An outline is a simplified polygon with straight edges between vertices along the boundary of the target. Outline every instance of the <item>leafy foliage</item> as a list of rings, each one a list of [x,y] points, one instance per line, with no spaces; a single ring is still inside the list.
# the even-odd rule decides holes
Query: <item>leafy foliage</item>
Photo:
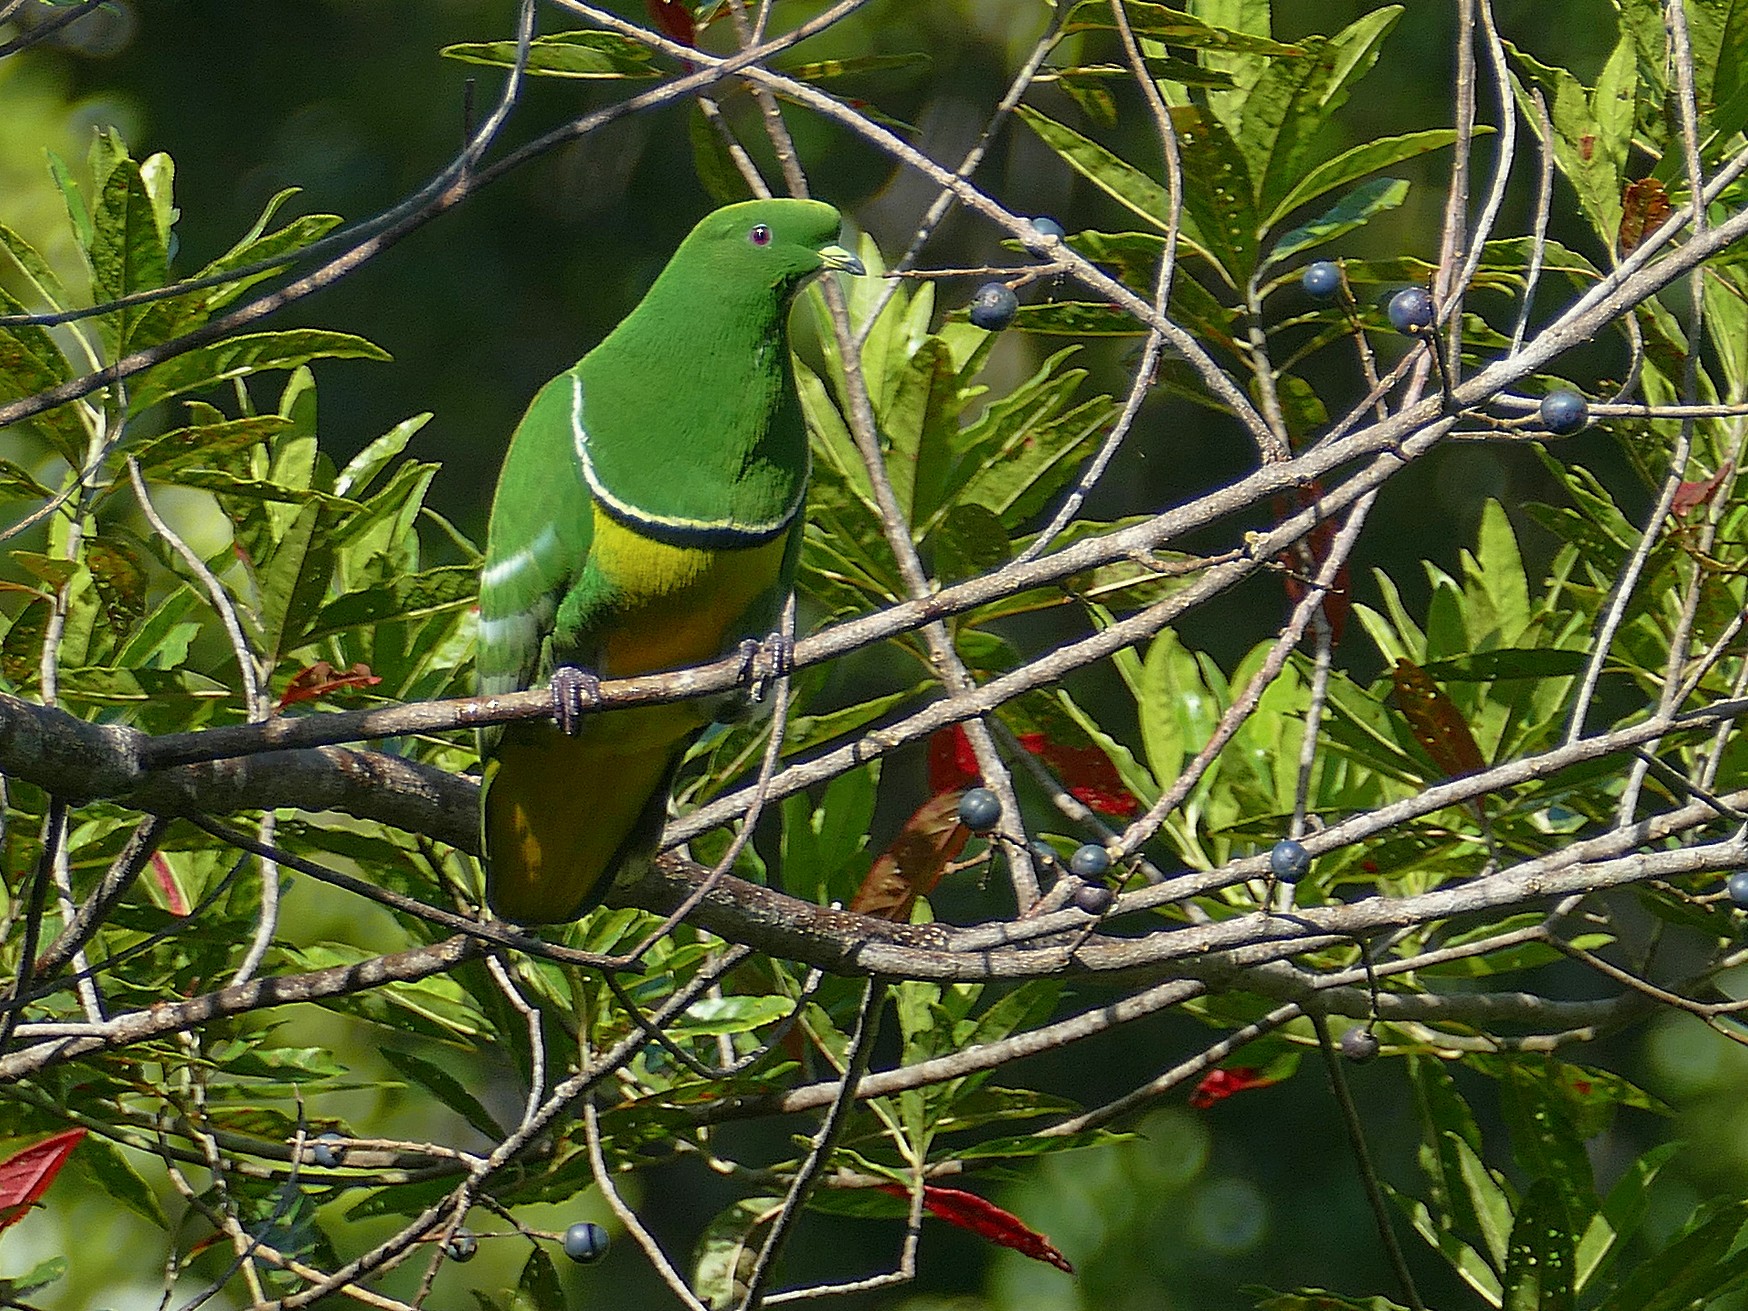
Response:
[[[1379,1208],[1489,1307],[1618,1310],[1706,1305],[1748,1283],[1744,1203],[1707,1202],[1665,1234],[1650,1219],[1676,1146],[1660,1141],[1599,1180],[1588,1144],[1670,1111],[1636,1076],[1578,1063],[1569,1049],[1667,1002],[1724,1026],[1740,924],[1717,876],[1740,861],[1744,580],[1741,424],[1748,289],[1733,245],[1697,264],[1685,306],[1651,276],[1703,242],[1685,158],[1713,171],[1741,159],[1748,116],[1748,29],[1714,4],[1685,5],[1690,57],[1671,52],[1660,4],[1620,0],[1618,37],[1592,81],[1502,44],[1499,99],[1545,147],[1583,227],[1384,245],[1416,211],[1428,160],[1490,134],[1432,123],[1354,143],[1335,129],[1384,68],[1405,9],[1378,7],[1337,32],[1278,41],[1263,0],[1081,2],[1056,12],[1012,117],[1128,231],[1081,224],[1003,276],[1027,301],[1004,334],[945,304],[948,281],[863,234],[865,278],[808,292],[792,327],[795,385],[815,446],[800,583],[805,628],[828,635],[877,617],[842,660],[804,665],[787,681],[773,778],[756,785],[775,727],[747,717],[707,733],[684,766],[675,821],[696,860],[727,859],[729,823],[756,811],[730,870],[705,912],[673,923],[638,889],[541,942],[468,927],[481,902],[467,816],[426,832],[384,798],[460,808],[475,754],[463,735],[408,731],[357,750],[164,768],[149,753],[213,729],[468,696],[479,550],[429,503],[441,463],[408,455],[430,415],[413,415],[340,464],[316,385],[333,361],[387,361],[364,337],[315,326],[230,330],[221,316],[338,227],[335,215],[288,216],[282,191],[222,256],[180,273],[173,163],[98,131],[83,171],[49,157],[75,270],[0,222],[0,406],[10,406],[0,495],[12,512],[0,614],[0,763],[7,771],[2,961],[15,986],[0,1022],[12,1163],[54,1159],[14,1194],[19,1220],[64,1162],[165,1233],[171,1277],[294,1297],[363,1255],[355,1288],[408,1261],[460,1286],[459,1227],[518,1254],[513,1286],[471,1288],[482,1308],[565,1306],[540,1207],[635,1185],[657,1165],[727,1178],[735,1192],[691,1238],[690,1293],[710,1308],[756,1303],[797,1215],[919,1227],[926,1213],[1039,1263],[1040,1280],[1092,1267],[1048,1222],[958,1183],[1016,1178],[1136,1145],[1117,1125],[1186,1085],[1196,1110],[1308,1076],[1333,1017],[1373,1033],[1420,1115],[1419,1183]],[[1483,496],[1445,563],[1348,573],[1356,535],[1397,470],[1455,442],[1531,453],[1538,500]],[[818,87],[927,69],[908,52],[811,51],[773,58],[758,115],[697,100],[686,145],[710,194],[741,195],[758,165],[741,137],[775,111],[834,119],[900,156],[889,113]],[[625,31],[555,30],[533,39],[525,72],[632,97],[689,73],[743,14],[664,0],[649,7],[665,48]],[[1216,1036],[1119,1096],[1082,1106],[1017,1065],[1174,1008]],[[1118,495],[1163,400],[1220,411],[1245,466],[1162,507]],[[1561,444],[1533,424],[1559,346],[1592,334],[1605,346],[1567,359],[1605,435]],[[44,722],[131,756],[96,798],[42,783]],[[1377,303],[1404,283],[1430,287],[1446,326],[1404,342]],[[1239,582],[1267,575],[1290,616],[1275,633],[1215,604]],[[1395,1295],[1254,1289],[1261,1308],[1390,1308]],[[1288,888],[1267,876],[1267,852],[1284,834],[1316,848],[1309,874]],[[960,788],[1000,788],[1002,825],[973,835],[955,819]],[[809,1136],[740,1140],[729,1121],[822,1112]],[[1296,271],[1312,254],[1340,259],[1338,295],[1311,304]],[[469,66],[515,66],[516,42],[481,39],[441,51]],[[1085,844],[1111,855],[1115,905],[1064,859]],[[1116,103],[1158,96],[1155,138],[1137,137]],[[54,1261],[0,1282],[14,1300],[64,1277]],[[369,898],[329,914],[307,894],[322,880]],[[1741,215],[1734,181],[1709,200],[1712,229]],[[1604,324],[1581,315],[1604,283],[1622,297]],[[1571,987],[1575,967],[1612,989],[1606,1002]],[[275,769],[310,787],[308,797],[264,789]]]

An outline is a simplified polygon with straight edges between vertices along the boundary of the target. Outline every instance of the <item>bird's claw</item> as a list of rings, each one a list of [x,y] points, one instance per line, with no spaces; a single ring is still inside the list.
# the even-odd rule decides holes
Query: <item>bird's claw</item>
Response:
[[[742,663],[741,677],[748,687],[747,700],[755,705],[762,700],[769,684],[792,673],[795,666],[795,646],[792,638],[783,632],[772,632],[762,641],[747,639],[740,644]]]
[[[575,736],[580,730],[583,717],[600,705],[600,680],[593,673],[574,666],[559,666],[553,672],[550,683],[553,716],[561,733],[568,737]]]

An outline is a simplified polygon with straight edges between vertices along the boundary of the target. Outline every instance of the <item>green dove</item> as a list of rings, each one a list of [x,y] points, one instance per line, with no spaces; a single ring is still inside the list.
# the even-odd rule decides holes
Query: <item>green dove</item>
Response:
[[[512,437],[493,500],[481,586],[477,665],[480,694],[497,695],[551,682],[556,721],[528,721],[482,732],[482,836],[489,905],[499,916],[528,925],[570,921],[597,903],[617,876],[648,861],[658,842],[674,777],[688,745],[711,717],[695,702],[579,715],[592,679],[626,677],[707,662],[772,633],[797,571],[809,462],[808,437],[795,391],[785,330],[790,301],[806,279],[825,270],[864,271],[854,256],[837,244],[839,211],[816,201],[772,199],[733,204],[707,215],[689,234],[636,308],[594,349],[539,390]]]

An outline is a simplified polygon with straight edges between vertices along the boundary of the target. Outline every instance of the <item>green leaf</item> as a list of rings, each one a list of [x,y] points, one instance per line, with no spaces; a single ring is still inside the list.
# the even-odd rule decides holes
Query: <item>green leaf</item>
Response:
[[[1604,246],[1612,250],[1619,234],[1622,211],[1622,193],[1634,121],[1636,82],[1636,62],[1631,35],[1623,34],[1598,80],[1597,88],[1588,92],[1567,69],[1545,65],[1506,43],[1524,77],[1542,91],[1553,128],[1552,148],[1561,173],[1574,188],[1584,212]],[[1528,124],[1539,134],[1540,117],[1523,82],[1513,78],[1513,88]]]
[[[362,337],[340,332],[304,328],[235,336],[185,353],[144,372],[137,380],[129,398],[131,412],[138,413],[171,396],[212,388],[224,382],[266,371],[291,370],[321,358],[390,360],[388,353]]]
[[[1600,1212],[1592,1218],[1577,1247],[1574,1284],[1577,1291],[1584,1291],[1596,1279],[1606,1274],[1624,1243],[1637,1233],[1649,1208],[1651,1184],[1662,1169],[1681,1149],[1680,1143],[1665,1143],[1635,1159],[1610,1192]]]
[[[1375,66],[1383,42],[1404,12],[1399,4],[1371,10],[1328,40],[1309,38],[1304,42],[1306,58],[1269,62],[1244,99],[1240,125],[1232,132],[1257,186],[1252,199],[1259,210],[1271,214],[1306,174],[1311,147],[1334,113],[1345,103],[1354,84]]]
[[[156,1194],[122,1151],[113,1142],[90,1133],[80,1144],[80,1149],[69,1158],[72,1167],[92,1180],[105,1196],[120,1203],[152,1223],[168,1230],[169,1223]]]
[[[98,304],[164,286],[168,279],[168,226],[162,222],[168,214],[169,160],[158,154],[146,162],[153,165],[157,180],[149,187],[145,170],[126,156],[126,149],[112,129],[101,130],[93,149],[93,172],[100,177],[93,211],[94,237],[88,252],[93,277],[92,294]],[[137,348],[156,344],[139,330],[149,307],[137,304],[98,317],[99,331],[112,359],[121,358]],[[100,157],[108,157],[101,168]]]
[[[0,327],[0,401],[26,399],[73,377],[71,367],[48,330],[32,325]],[[89,438],[74,401],[46,411],[28,422],[68,464],[78,469],[84,462]],[[21,303],[0,287],[0,314],[19,314],[27,312]]]
[[[92,703],[115,704],[162,701],[170,698],[217,699],[232,696],[231,688],[194,670],[82,666],[63,670],[61,674],[61,689],[70,698]]]
[[[1170,629],[1162,629],[1149,646],[1142,670],[1138,712],[1145,755],[1158,789],[1164,790],[1177,778],[1184,759],[1208,739],[1203,729],[1211,730],[1219,712],[1218,701],[1203,680],[1197,660]]]
[[[1482,682],[1508,680],[1530,680],[1575,676],[1585,668],[1588,658],[1583,651],[1545,648],[1506,648],[1429,662],[1421,668],[1439,682]]]
[[[544,1247],[535,1245],[525,1263],[518,1280],[518,1290],[527,1300],[529,1311],[568,1311],[569,1305],[551,1258]]]
[[[737,1304],[744,1292],[756,1261],[758,1245],[753,1233],[769,1222],[782,1210],[783,1198],[774,1196],[757,1196],[739,1200],[714,1217],[701,1236],[693,1254],[692,1288],[701,1301],[713,1311],[723,1311]]]
[[[671,1023],[669,1031],[675,1037],[711,1037],[747,1033],[780,1021],[792,1013],[795,1005],[784,996],[736,994],[703,999],[690,1006],[679,1019]]]
[[[429,1092],[442,1104],[458,1114],[489,1141],[502,1139],[503,1129],[472,1093],[448,1070],[411,1053],[385,1045],[380,1050],[385,1060],[404,1076]]]
[[[478,570],[472,565],[443,566],[406,576],[393,577],[373,587],[344,594],[322,607],[292,639],[287,649],[308,645],[335,633],[383,623],[403,621],[472,604],[478,590]]]
[[[1138,36],[1156,39],[1169,46],[1278,57],[1303,55],[1304,47],[1280,43],[1264,36],[1214,25],[1175,8],[1145,0],[1124,0],[1123,9],[1132,31]],[[1080,31],[1113,30],[1116,26],[1108,0],[1079,0],[1065,16],[1060,32],[1064,36]]]
[[[1194,231],[1205,252],[1232,285],[1244,285],[1256,267],[1260,229],[1255,199],[1255,179],[1242,151],[1220,118],[1191,106],[1177,106],[1169,111],[1177,134],[1184,170],[1184,212],[1194,219]]]
[[[83,195],[74,181],[66,164],[54,151],[45,149],[46,160],[52,177],[62,194],[72,228],[81,249],[87,252],[91,249],[95,235],[93,223]]]
[[[1748,1215],[1748,1203],[1737,1201],[1722,1205],[1696,1222],[1691,1229],[1642,1261],[1599,1307],[1597,1311],[1686,1311],[1709,1304],[1748,1279],[1748,1249],[1734,1249]]]
[[[0,245],[12,259],[28,285],[50,310],[61,311],[69,308],[70,301],[64,286],[58,276],[32,245],[10,227],[0,222]]]
[[[1264,230],[1271,230],[1302,205],[1381,169],[1390,167],[1402,161],[1453,144],[1458,135],[1454,130],[1439,128],[1372,140],[1353,147],[1309,170],[1280,201],[1265,221]],[[1480,128],[1477,134],[1491,132],[1491,128]]]
[[[68,1257],[57,1256],[43,1260],[21,1275],[0,1280],[0,1294],[4,1294],[9,1300],[42,1289],[64,1277],[69,1269]]]
[[[1575,1304],[1574,1275],[1574,1236],[1561,1189],[1552,1179],[1537,1179],[1523,1195],[1513,1226],[1504,1275],[1501,1311],[1573,1311]]]
[[[1106,303],[1066,301],[1051,301],[1019,306],[1012,326],[1017,330],[1042,335],[1081,337],[1145,337],[1149,330],[1128,311]],[[955,311],[956,317],[965,311]]]
[[[925,52],[916,51],[906,53],[874,54],[806,62],[783,69],[786,76],[803,81],[821,81],[869,72],[900,68],[928,67],[933,59]]]
[[[531,75],[589,79],[648,78],[660,75],[653,50],[616,34],[597,31],[566,31],[537,37],[531,42],[525,70]],[[514,40],[477,43],[457,43],[442,48],[441,55],[463,62],[508,68],[515,66],[518,46]]]
[[[1120,203],[1164,232],[1168,230],[1169,200],[1164,186],[1149,175],[1129,164],[1101,145],[1022,103],[1014,111],[1032,130],[1072,168]],[[1200,241],[1185,215],[1183,238],[1188,245],[1199,248]]]
[[[1348,195],[1320,217],[1285,234],[1278,240],[1264,262],[1265,267],[1287,259],[1303,251],[1324,244],[1363,226],[1378,214],[1399,207],[1407,197],[1409,185],[1406,181],[1390,178],[1379,178],[1354,188]]]

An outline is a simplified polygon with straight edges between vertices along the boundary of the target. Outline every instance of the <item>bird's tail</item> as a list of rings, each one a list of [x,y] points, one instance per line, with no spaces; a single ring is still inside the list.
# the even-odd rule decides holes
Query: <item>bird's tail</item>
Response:
[[[565,736],[551,729],[500,743],[486,773],[482,805],[488,903],[498,916],[526,925],[572,921],[599,902],[620,872],[654,854],[664,822],[672,779],[683,755],[684,743],[664,742],[625,749],[623,743]]]

